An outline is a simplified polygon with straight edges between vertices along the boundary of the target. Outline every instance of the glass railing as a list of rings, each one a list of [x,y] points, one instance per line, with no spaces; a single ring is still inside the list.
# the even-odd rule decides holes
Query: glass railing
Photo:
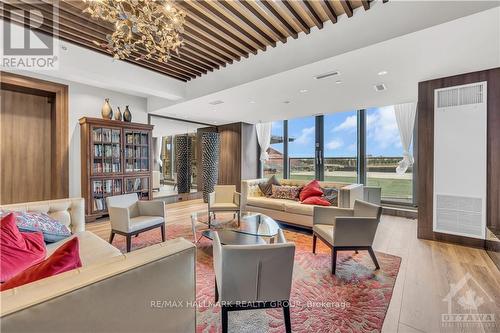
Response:
[[[409,168],[403,176],[396,173],[396,166],[403,157],[367,157],[367,186],[381,187],[382,200],[411,203],[412,201],[413,185],[412,168]],[[324,157],[324,180],[334,182],[357,183],[357,157]],[[295,179],[310,180],[315,178],[315,158],[299,157],[301,158],[289,158],[290,178]],[[267,177],[274,175],[279,178],[283,178],[283,160],[267,161],[264,166],[264,176]]]

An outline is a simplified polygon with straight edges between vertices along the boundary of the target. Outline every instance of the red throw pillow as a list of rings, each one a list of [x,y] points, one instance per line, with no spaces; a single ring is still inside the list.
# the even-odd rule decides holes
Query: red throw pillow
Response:
[[[0,226],[0,281],[2,282],[7,280],[29,267],[42,261],[46,255],[46,250],[42,232],[20,232],[16,224],[15,214],[11,213],[1,219]]]
[[[319,182],[316,180],[312,180],[302,188],[301,193],[300,191],[299,198],[302,203],[306,198],[313,196],[322,196],[323,192],[320,187]]]
[[[79,241],[77,237],[75,237],[58,248],[49,258],[25,270],[4,283],[0,287],[0,291],[6,290],[39,280],[48,277],[55,275],[78,268],[82,266],[79,254]]]
[[[324,206],[331,206],[331,203],[324,198],[325,197],[316,196],[312,196],[307,198],[303,201],[301,202],[304,204],[317,205]]]

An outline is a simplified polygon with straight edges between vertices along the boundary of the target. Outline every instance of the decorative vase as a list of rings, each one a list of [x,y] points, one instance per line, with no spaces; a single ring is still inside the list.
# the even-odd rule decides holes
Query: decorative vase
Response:
[[[175,137],[176,141],[176,155],[177,177],[177,186],[179,194],[186,193],[190,193],[191,187],[191,138],[187,135],[179,135]]]
[[[125,122],[131,122],[132,120],[132,115],[129,109],[129,106],[127,105],[123,114],[123,118]]]
[[[202,165],[203,188],[203,198],[204,202],[208,202],[208,197],[209,193],[213,192],[218,180],[219,159],[220,141],[220,134],[216,132],[206,132],[202,134],[202,160],[201,167]]]
[[[105,98],[105,102],[101,110],[102,118],[105,119],[112,119],[113,115],[113,112],[110,104],[109,103],[109,98]]]
[[[122,114],[120,108],[121,107],[117,107],[117,111],[114,114],[114,119],[118,121],[121,121],[122,119]]]

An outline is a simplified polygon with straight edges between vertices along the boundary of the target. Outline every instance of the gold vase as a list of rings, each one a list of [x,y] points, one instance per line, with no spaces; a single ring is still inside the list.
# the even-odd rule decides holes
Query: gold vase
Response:
[[[120,108],[121,107],[117,107],[117,111],[114,114],[114,119],[118,121],[121,121],[122,119],[122,114]]]
[[[101,110],[101,114],[103,119],[112,119],[113,115],[113,112],[111,107],[109,103],[109,98],[107,98],[106,97],[105,102]]]

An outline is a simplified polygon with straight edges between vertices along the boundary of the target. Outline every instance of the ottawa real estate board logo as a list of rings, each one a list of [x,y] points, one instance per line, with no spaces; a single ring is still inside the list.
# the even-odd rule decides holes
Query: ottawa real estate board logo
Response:
[[[10,70],[54,70],[58,69],[58,58],[59,46],[58,39],[52,36],[58,32],[58,15],[56,3],[46,4],[38,0],[36,9],[23,3],[15,1],[8,2],[2,2],[0,6],[4,14],[1,26],[2,31],[1,35],[2,41],[1,60],[0,64],[3,69]]]

